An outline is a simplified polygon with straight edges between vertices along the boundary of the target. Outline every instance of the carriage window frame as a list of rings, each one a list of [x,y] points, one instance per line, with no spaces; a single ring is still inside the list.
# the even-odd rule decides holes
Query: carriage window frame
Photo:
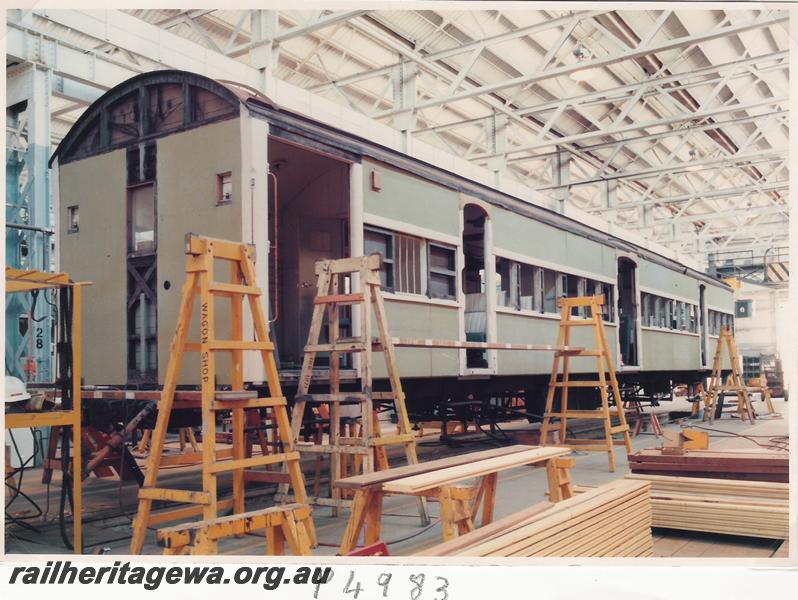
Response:
[[[438,299],[455,300],[457,293],[457,250],[455,246],[450,245],[438,242],[427,241],[427,294],[429,298]],[[433,262],[431,258],[433,251],[441,251],[448,254],[453,268],[447,269],[441,267],[433,266]],[[442,296],[433,292],[432,278],[442,278],[447,282],[448,292]]]
[[[500,256],[495,256],[495,269],[497,284],[496,297],[496,305],[500,307],[511,308],[516,310],[520,310],[519,290],[518,263]]]
[[[366,251],[366,246],[369,234],[385,238],[386,242],[385,244],[386,252],[390,251],[390,257],[381,252],[377,252],[381,255],[381,266],[380,270],[381,288],[386,291],[390,292],[394,292],[394,236],[393,232],[374,227],[366,226],[364,229],[364,255],[370,255],[371,253]]]
[[[75,233],[79,233],[80,229],[80,222],[79,205],[73,205],[67,207],[67,233],[70,234]]]
[[[216,174],[216,207],[232,205],[233,203],[233,180],[231,171]]]

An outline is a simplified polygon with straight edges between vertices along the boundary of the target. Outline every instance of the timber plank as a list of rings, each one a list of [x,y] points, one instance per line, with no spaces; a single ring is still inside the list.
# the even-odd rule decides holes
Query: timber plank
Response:
[[[394,480],[383,484],[383,490],[390,493],[405,493],[410,494],[489,474],[523,465],[546,461],[550,459],[569,454],[571,449],[559,447],[541,447],[483,460],[471,461],[465,464]]]
[[[650,514],[647,482],[637,482],[631,486],[624,484],[630,481],[618,480],[564,500],[547,508],[540,504],[495,522],[486,533],[476,530],[449,542],[434,547],[418,554],[438,556],[449,555],[472,556],[634,556],[651,553],[653,546],[650,525]]]
[[[342,479],[335,482],[335,486],[344,489],[356,489],[381,484],[398,479],[422,474],[441,469],[463,465],[474,461],[478,461],[534,449],[535,446],[517,445],[459,455],[417,464],[408,465]]]

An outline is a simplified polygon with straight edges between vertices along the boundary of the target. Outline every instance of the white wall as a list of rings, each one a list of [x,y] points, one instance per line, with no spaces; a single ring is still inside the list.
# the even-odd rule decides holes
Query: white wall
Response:
[[[789,326],[794,322],[788,312],[789,289],[785,288],[777,289],[747,283],[743,283],[734,295],[735,300],[752,300],[751,316],[746,318],[735,317],[735,337],[740,355],[778,354],[782,360],[785,378],[785,382],[790,380],[795,366],[795,359],[791,356],[792,350],[788,337],[794,333],[794,328]]]

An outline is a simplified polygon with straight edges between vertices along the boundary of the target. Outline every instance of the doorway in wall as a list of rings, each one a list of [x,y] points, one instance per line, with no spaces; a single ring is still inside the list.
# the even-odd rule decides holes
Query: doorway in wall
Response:
[[[157,276],[157,253],[158,243],[157,232],[156,143],[136,144],[126,149],[127,173],[127,289],[126,300],[127,322],[127,365],[128,383],[133,385],[154,384],[158,382]]]
[[[464,261],[462,283],[465,302],[465,308],[463,326],[466,341],[487,342],[488,325],[487,320],[487,275],[485,245],[485,235],[487,214],[480,206],[469,204],[463,208],[463,245]],[[468,349],[466,353],[466,369],[489,368],[487,351]]]
[[[618,303],[619,313],[619,340],[621,355],[621,362],[623,366],[639,366],[639,348],[637,331],[638,315],[636,284],[636,264],[630,259],[622,257],[618,259],[618,287],[619,299]]]
[[[699,287],[699,332],[700,344],[701,366],[707,365],[707,336],[705,316],[706,309],[705,300],[706,286],[702,284]]]
[[[271,136],[269,143],[270,180],[269,207],[269,235],[270,245],[269,281],[270,315],[281,369],[301,369],[313,308],[313,300],[316,294],[315,262],[321,259],[335,259],[350,256],[349,213],[349,163]],[[341,336],[345,337],[351,330],[350,306],[342,311]],[[317,366],[325,366],[324,357],[318,356],[316,362]]]

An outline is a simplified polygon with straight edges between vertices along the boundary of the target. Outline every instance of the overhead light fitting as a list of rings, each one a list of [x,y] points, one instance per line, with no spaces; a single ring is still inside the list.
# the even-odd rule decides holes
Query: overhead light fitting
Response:
[[[590,68],[582,70],[579,70],[571,73],[569,76],[572,80],[579,83],[586,82],[593,78],[596,73],[595,69]],[[579,42],[572,52],[578,63],[582,63],[589,60],[592,56],[589,50]]]

